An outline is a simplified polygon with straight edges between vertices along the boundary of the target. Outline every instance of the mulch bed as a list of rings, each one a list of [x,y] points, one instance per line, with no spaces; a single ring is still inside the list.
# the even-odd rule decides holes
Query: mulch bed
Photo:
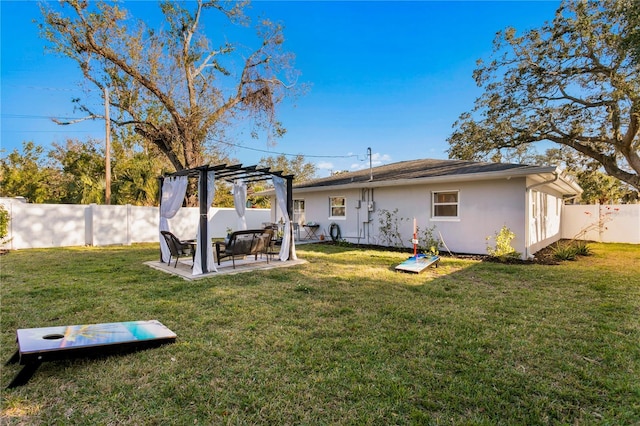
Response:
[[[530,264],[557,265],[561,263],[554,256],[554,252],[552,246],[548,246],[535,253],[533,259],[524,260],[517,258],[499,258],[486,255],[474,254],[458,253],[440,252],[439,256],[444,258],[449,257],[499,263],[512,264]],[[344,245],[349,245],[360,248],[372,250],[389,251],[404,253],[413,254],[413,250],[409,248],[390,247],[366,244],[353,244],[349,243],[328,241],[323,244]],[[559,241],[562,245],[563,240]]]

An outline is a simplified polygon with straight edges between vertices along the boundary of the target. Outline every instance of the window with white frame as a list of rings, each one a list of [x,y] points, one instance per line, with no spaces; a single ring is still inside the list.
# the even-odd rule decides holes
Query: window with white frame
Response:
[[[432,218],[442,218],[446,219],[457,218],[459,217],[459,191],[439,191],[437,192],[433,192],[432,213]]]
[[[305,200],[301,199],[293,199],[293,218],[294,222],[300,224],[304,224],[306,220],[305,215]]]
[[[330,218],[346,218],[346,197],[329,197],[330,211]]]

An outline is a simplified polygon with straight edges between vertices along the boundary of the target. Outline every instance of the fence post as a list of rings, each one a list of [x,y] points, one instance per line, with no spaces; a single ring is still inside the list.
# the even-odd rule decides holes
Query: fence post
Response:
[[[129,246],[132,244],[132,229],[131,231],[133,218],[132,217],[132,208],[131,204],[127,204],[126,207],[126,245]]]
[[[93,220],[94,216],[94,212],[93,208],[97,204],[93,203],[88,205],[85,209],[85,245],[90,246],[94,245],[94,226]]]

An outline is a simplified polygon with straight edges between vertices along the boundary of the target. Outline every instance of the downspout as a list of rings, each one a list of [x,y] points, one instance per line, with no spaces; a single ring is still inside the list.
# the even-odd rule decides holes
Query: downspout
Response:
[[[531,242],[530,231],[530,223],[529,210],[531,203],[530,204],[531,189],[544,185],[549,184],[556,182],[559,178],[559,174],[556,170],[551,174],[553,174],[554,178],[550,180],[537,183],[526,187],[525,195],[525,199],[527,208],[527,213],[525,217],[525,259],[529,259],[530,255],[529,250]]]

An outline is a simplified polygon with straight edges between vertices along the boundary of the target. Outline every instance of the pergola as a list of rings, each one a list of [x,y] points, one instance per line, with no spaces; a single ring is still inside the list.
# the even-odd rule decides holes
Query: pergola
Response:
[[[246,202],[246,184],[260,181],[271,180],[276,190],[276,197],[279,208],[285,213],[285,220],[284,233],[279,259],[283,261],[296,258],[292,227],[293,213],[293,199],[292,195],[293,175],[284,175],[282,171],[272,171],[268,168],[259,168],[255,166],[244,166],[240,164],[230,165],[223,164],[214,166],[206,165],[173,173],[167,173],[160,177],[160,231],[169,230],[168,219],[174,216],[183,203],[189,179],[198,178],[198,193],[199,219],[197,239],[197,252],[194,260],[193,275],[198,275],[217,270],[213,261],[213,252],[209,230],[209,210],[213,202],[215,191],[215,182],[220,179],[233,184],[239,193],[243,193],[245,199],[241,200],[234,192],[234,200],[238,214],[243,213]],[[169,252],[164,239],[160,235],[161,251],[161,260],[164,261]]]

